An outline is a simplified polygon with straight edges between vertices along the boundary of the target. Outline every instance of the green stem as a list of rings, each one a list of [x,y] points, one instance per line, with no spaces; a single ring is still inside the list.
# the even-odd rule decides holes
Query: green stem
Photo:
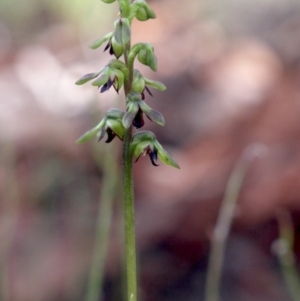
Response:
[[[132,128],[130,127],[126,132],[124,137],[123,148],[123,178],[124,200],[124,208],[125,230],[126,257],[127,290],[128,301],[137,301],[137,287],[136,264],[136,257],[135,234],[135,228],[134,205],[133,176],[132,161],[132,154],[129,148],[131,140]]]
[[[289,212],[282,209],[278,213],[277,217],[279,228],[279,235],[280,237],[278,241],[278,247],[277,254],[279,261],[281,270],[290,296],[293,301],[296,301],[300,299],[300,280],[297,268],[295,256],[293,252],[294,244],[294,232],[292,218]]]
[[[137,282],[136,259],[135,227],[134,204],[133,168],[132,157],[132,153],[130,150],[130,146],[132,135],[132,125],[125,132],[123,143],[122,155],[123,171],[123,182],[124,204],[125,241],[126,247],[126,264],[127,286],[127,301],[137,301]],[[124,60],[129,72],[128,80],[123,84],[126,97],[131,90],[133,75],[133,61],[129,61],[128,58],[131,46],[131,41],[125,46],[124,56]],[[122,17],[128,18],[130,9],[130,0],[118,0],[120,5]]]
[[[242,186],[249,164],[255,157],[259,157],[265,154],[266,150],[266,146],[259,144],[249,145],[243,153],[240,159],[236,164],[229,178],[225,191],[225,195],[222,201],[217,220],[216,225],[213,232],[211,244],[211,251],[209,256],[208,269],[206,283],[204,301],[219,301],[220,285],[222,271],[224,259],[224,254],[234,216],[236,205]]]
[[[209,257],[208,268],[205,291],[205,301],[219,301],[220,285],[221,276],[224,257],[224,253],[226,245],[234,214],[235,207],[245,175],[246,169],[245,162],[241,161],[236,166],[229,178],[226,189],[224,198],[222,201],[216,225],[213,234],[211,244],[211,251]]]

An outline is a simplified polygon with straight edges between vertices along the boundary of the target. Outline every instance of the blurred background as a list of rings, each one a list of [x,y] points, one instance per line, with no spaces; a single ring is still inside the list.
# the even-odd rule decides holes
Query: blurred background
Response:
[[[204,300],[204,295],[211,239],[228,180],[239,161],[247,160],[247,169],[238,198],[226,247],[221,281],[220,300],[267,301],[300,300],[300,296],[293,295],[284,275],[290,275],[297,291],[297,275],[286,273],[299,265],[300,243],[300,2],[296,0],[191,0],[187,1],[165,0],[148,0],[157,15],[157,19],[142,23],[133,21],[133,42],[152,42],[159,62],[157,74],[136,63],[146,77],[162,81],[167,87],[166,92],[152,91],[154,97],[147,96],[146,100],[150,106],[164,114],[167,124],[162,128],[146,121],[146,128],[154,131],[160,141],[181,166],[179,170],[163,166],[153,167],[148,158],[141,158],[135,166],[136,219],[141,299],[145,301],[163,301]],[[0,278],[0,301],[84,301],[96,233],[99,199],[107,172],[116,168],[118,174],[120,142],[114,140],[110,145],[94,140],[82,146],[75,145],[76,139],[100,120],[107,109],[116,106],[123,108],[123,96],[110,91],[101,95],[92,85],[74,86],[75,81],[84,74],[100,70],[112,57],[102,49],[92,50],[88,47],[93,41],[112,30],[118,11],[117,4],[107,5],[98,0],[73,1],[1,0],[0,5]],[[117,182],[114,190],[113,215],[106,269],[103,300],[119,300],[123,285],[121,263],[124,249],[121,237],[122,193]],[[294,240],[290,247],[293,254],[286,259],[289,247],[280,236],[280,224]],[[111,169],[104,161],[118,163]],[[107,160],[108,153],[114,157],[112,161]]]

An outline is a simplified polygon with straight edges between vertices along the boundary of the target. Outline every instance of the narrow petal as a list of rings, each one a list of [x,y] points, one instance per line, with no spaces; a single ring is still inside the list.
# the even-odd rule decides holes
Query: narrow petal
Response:
[[[77,85],[81,85],[95,78],[99,75],[101,71],[93,73],[91,73],[87,74],[83,76],[74,83]]]
[[[107,65],[101,72],[100,76],[93,81],[92,84],[94,86],[95,86],[99,87],[103,85],[108,81],[111,71],[109,67]]]
[[[145,86],[146,91],[150,94],[149,95],[153,97],[153,96],[151,92],[147,86]]]
[[[91,129],[84,134],[78,139],[77,139],[76,143],[78,144],[82,144],[82,143],[86,142],[92,138],[104,127],[105,122],[104,118],[97,126]]]
[[[109,78],[107,82],[101,87],[100,92],[101,93],[102,93],[109,90],[113,84],[113,81]]]
[[[125,128],[129,128],[133,121],[139,109],[139,107],[137,103],[132,102],[132,103],[129,104],[127,111],[124,115],[122,119],[122,122]]]
[[[149,119],[155,122],[159,125],[164,126],[165,122],[163,115],[159,112],[150,108],[144,101],[140,101],[139,104],[140,107],[142,111],[146,114]]]
[[[144,78],[145,80],[146,85],[152,88],[154,88],[160,91],[164,91],[166,90],[166,86],[160,82],[148,79],[149,78]]]
[[[89,48],[96,49],[102,45],[102,44],[108,40],[113,36],[113,32],[111,32],[109,33],[103,37],[99,39],[98,39],[92,43],[93,44],[89,46],[91,47]]]
[[[105,135],[107,127],[108,126],[106,126],[102,128],[101,131],[98,141],[99,142],[102,140]]]
[[[111,40],[110,40],[105,47],[103,52],[104,52],[108,49],[109,49],[110,46],[111,48]]]
[[[167,165],[173,166],[174,167],[180,169],[179,165],[178,164],[170,155],[162,146],[156,139],[154,142],[154,146],[158,153],[158,157],[160,160],[162,162]]]

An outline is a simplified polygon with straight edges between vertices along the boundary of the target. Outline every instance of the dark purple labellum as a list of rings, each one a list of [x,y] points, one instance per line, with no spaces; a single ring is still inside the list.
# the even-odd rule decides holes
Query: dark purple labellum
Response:
[[[151,92],[147,86],[145,88],[149,94],[149,95],[153,97],[152,93]]]
[[[115,138],[116,134],[109,128],[107,128],[106,133],[107,131],[107,136],[108,136],[106,141],[104,142],[109,143]]]
[[[152,165],[156,166],[160,166],[156,163],[157,159],[157,150],[152,150],[154,151],[149,151],[149,155]]]
[[[110,46],[111,48],[111,41],[109,41],[105,47],[103,52],[105,52]]]
[[[100,92],[101,93],[102,93],[109,90],[113,84],[113,81],[109,78],[107,82],[108,83],[106,83],[101,87]]]
[[[138,129],[144,126],[143,111],[140,109],[139,109],[132,123],[134,127],[136,127]]]

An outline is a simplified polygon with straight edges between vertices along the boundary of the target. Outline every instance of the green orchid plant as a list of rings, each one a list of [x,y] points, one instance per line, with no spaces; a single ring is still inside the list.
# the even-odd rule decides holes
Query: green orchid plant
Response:
[[[133,174],[133,161],[138,161],[141,156],[148,155],[152,164],[158,167],[158,159],[163,163],[179,169],[176,162],[157,140],[155,135],[149,131],[137,131],[145,125],[144,116],[163,127],[165,123],[163,115],[150,107],[145,103],[146,92],[152,97],[151,88],[163,91],[167,88],[161,83],[144,77],[139,70],[133,68],[136,59],[141,63],[147,66],[153,71],[157,71],[157,59],[152,45],[147,43],[137,43],[131,47],[131,23],[134,18],[140,21],[146,21],[157,17],[145,0],[117,0],[119,6],[119,17],[114,23],[114,30],[96,41],[89,47],[96,49],[106,43],[104,50],[115,57],[109,61],[107,65],[98,71],[86,74],[76,81],[76,85],[81,85],[93,80],[92,85],[98,87],[101,94],[112,88],[118,93],[123,88],[125,96],[125,111],[115,108],[109,109],[100,123],[80,137],[77,141],[79,145],[97,136],[99,141],[107,134],[107,144],[117,137],[123,141],[122,154],[125,228],[126,258],[127,290],[128,301],[137,301],[137,287],[136,264],[134,211]],[[112,3],[116,0],[101,0],[106,3]],[[123,57],[123,61],[119,58]]]

